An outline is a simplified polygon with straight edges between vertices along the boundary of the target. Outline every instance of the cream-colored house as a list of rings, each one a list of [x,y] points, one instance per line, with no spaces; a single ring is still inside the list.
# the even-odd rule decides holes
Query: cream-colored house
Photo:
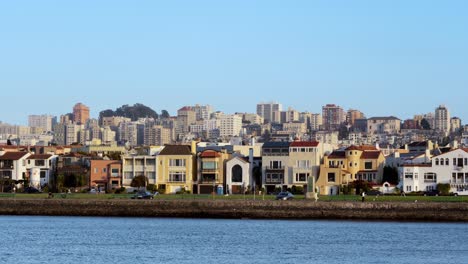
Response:
[[[187,191],[192,192],[196,174],[195,150],[196,146],[192,142],[192,146],[188,145],[166,145],[157,157],[158,171],[157,175],[158,175],[157,179],[158,189],[163,189],[167,193],[175,193],[184,189]]]
[[[350,183],[357,180],[361,180],[370,182],[373,184],[379,184],[382,182],[383,170],[385,163],[385,158],[381,152],[372,146],[351,146],[344,150],[334,151],[330,154],[324,157],[323,163],[320,167],[320,175],[316,183],[320,193],[326,195],[335,195],[339,193],[339,187]]]

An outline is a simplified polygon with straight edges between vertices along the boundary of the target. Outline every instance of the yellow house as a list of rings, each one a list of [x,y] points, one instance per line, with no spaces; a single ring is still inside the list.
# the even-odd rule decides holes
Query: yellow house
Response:
[[[175,193],[184,189],[192,193],[192,189],[195,178],[195,169],[196,165],[195,158],[195,153],[192,151],[195,147],[193,143],[192,146],[188,145],[166,145],[157,157],[158,168],[157,181],[159,189],[164,189],[166,193]]]
[[[344,150],[334,151],[328,155],[324,156],[324,161],[320,168],[320,175],[316,184],[321,194],[328,195],[334,195],[338,194],[340,186],[345,185],[357,180],[367,181],[373,184],[381,184],[383,173],[383,169],[385,162],[385,158],[381,151],[372,146],[351,146]]]
[[[225,187],[225,167],[226,161],[231,158],[231,154],[229,154],[225,148],[220,151],[212,150],[213,149],[208,149],[198,153],[197,188],[197,193],[202,194],[209,194],[213,192],[220,192],[224,193]]]

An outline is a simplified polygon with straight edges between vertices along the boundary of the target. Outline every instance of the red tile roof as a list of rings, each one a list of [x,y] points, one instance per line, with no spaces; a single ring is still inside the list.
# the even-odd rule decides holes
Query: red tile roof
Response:
[[[0,160],[18,160],[22,158],[26,155],[30,153],[27,152],[6,152],[4,155],[0,156]]]
[[[200,156],[200,157],[205,158],[214,158],[221,157],[221,155],[215,151],[211,150],[207,150],[209,151],[203,151]]]
[[[364,151],[361,155],[360,159],[378,159],[381,153],[380,151]]]
[[[331,159],[344,159],[345,157],[345,152],[343,151],[334,151],[330,154],[329,154],[328,158]]]
[[[35,154],[30,156],[26,159],[36,160],[35,159],[41,160],[48,159],[53,156],[49,154]]]
[[[319,144],[319,142],[315,141],[295,141],[290,144],[290,147],[317,147]]]

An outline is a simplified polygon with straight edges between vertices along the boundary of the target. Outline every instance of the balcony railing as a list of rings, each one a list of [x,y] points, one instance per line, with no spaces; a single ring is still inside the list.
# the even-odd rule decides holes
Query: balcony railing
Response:
[[[285,168],[285,166],[268,166],[267,165],[266,170],[284,170]]]

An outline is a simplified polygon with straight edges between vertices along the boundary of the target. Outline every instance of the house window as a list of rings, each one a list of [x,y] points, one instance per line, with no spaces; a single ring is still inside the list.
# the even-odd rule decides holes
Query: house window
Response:
[[[35,166],[45,166],[45,161],[43,160],[35,160]]]
[[[449,166],[449,160],[447,157],[445,160],[445,165],[448,166]]]
[[[278,173],[270,173],[266,174],[266,182],[271,183],[282,183],[282,181],[283,175]]]
[[[467,166],[468,166],[468,158],[464,158],[464,165]]]
[[[107,168],[104,168],[102,169],[103,173],[107,173]]]
[[[297,163],[297,167],[300,168],[309,168],[309,160],[298,160]]]
[[[94,168],[94,173],[98,173],[98,168]]]
[[[305,182],[307,181],[307,177],[310,175],[307,173],[297,173],[296,176],[296,181],[299,182]]]
[[[371,170],[372,168],[372,162],[365,162],[365,169],[367,170]]]
[[[217,169],[217,162],[212,161],[208,161],[206,162],[202,162],[202,169],[207,170],[213,170]]]
[[[119,175],[119,169],[117,168],[112,168],[111,171],[111,176],[114,177],[118,177]]]
[[[172,167],[185,167],[186,165],[185,166],[185,162],[186,164],[185,159],[170,159],[169,164]]]
[[[154,172],[149,172],[147,173],[148,179],[152,179],[155,180],[156,178],[156,173]]]
[[[236,183],[242,182],[242,169],[240,165],[234,165],[232,169],[232,177],[231,181],[234,182],[238,182]]]
[[[405,178],[408,179],[413,179],[413,173],[409,172],[408,172],[406,173],[405,174]]]
[[[463,158],[458,158],[457,161],[457,166],[459,167],[463,167]]]
[[[457,174],[456,173],[452,173],[452,178],[451,183],[456,183],[456,176]]]
[[[436,173],[428,172],[430,173],[424,173],[424,182],[436,182],[437,178]]]
[[[439,164],[439,160],[437,157],[435,160],[435,165],[438,166]]]
[[[352,167],[352,162],[351,163],[350,161],[349,166]]]
[[[455,165],[456,167],[457,163],[457,159],[455,158],[453,158],[453,165]]]
[[[328,182],[335,182],[335,173],[334,172],[330,172],[329,174],[328,172]]]
[[[270,168],[276,169],[280,169],[282,164],[281,165],[281,161],[271,161],[270,164]]]
[[[185,182],[185,178],[186,176],[185,172],[170,172],[169,175],[169,182]]]
[[[146,161],[146,165],[149,166],[154,166],[156,164],[156,160],[154,159],[147,159]]]
[[[46,177],[46,171],[40,171],[40,177],[41,179],[45,179]]]
[[[411,188],[412,190],[411,186],[406,186],[406,190],[407,192],[411,192]]]

